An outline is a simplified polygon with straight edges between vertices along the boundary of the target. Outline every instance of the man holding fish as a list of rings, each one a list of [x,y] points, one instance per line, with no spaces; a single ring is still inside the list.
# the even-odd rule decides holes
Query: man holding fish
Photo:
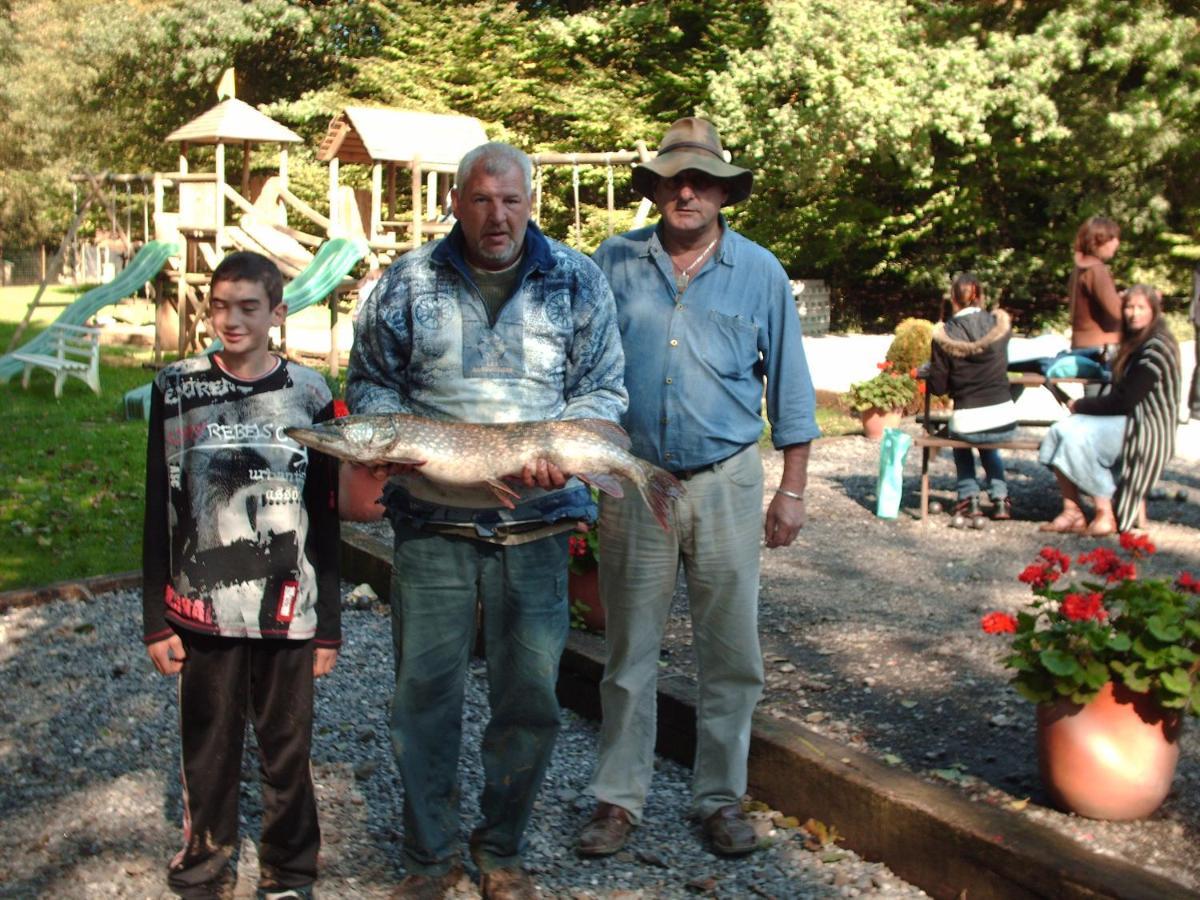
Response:
[[[581,473],[602,489],[620,491],[610,473],[634,464],[613,455],[626,438],[616,424],[628,405],[622,377],[624,364],[611,291],[599,269],[583,255],[543,236],[531,221],[531,160],[509,144],[488,143],[468,153],[460,164],[451,203],[458,223],[445,239],[402,256],[389,268],[360,311],[347,381],[347,401],[354,414],[406,414],[420,419],[352,417],[335,437],[343,458],[388,465],[382,500],[396,532],[392,600],[396,669],[391,724],[394,751],[404,787],[404,878],[397,897],[441,897],[463,877],[458,842],[458,763],[464,680],[474,638],[477,597],[482,604],[491,711],[482,746],[485,779],[480,822],[471,833],[470,853],[479,869],[484,898],[535,897],[534,883],[522,867],[523,835],[560,726],[554,684],[569,625],[566,585],[568,533],[579,520],[595,520],[595,507],[586,484],[566,476]],[[387,453],[375,431],[405,432],[406,424],[493,423],[434,431],[423,441]],[[670,477],[647,471],[645,490],[664,507],[677,486]],[[496,430],[497,423],[560,422],[571,431]],[[524,450],[514,457],[503,444],[519,441]],[[596,460],[589,455],[601,444],[609,456]]]

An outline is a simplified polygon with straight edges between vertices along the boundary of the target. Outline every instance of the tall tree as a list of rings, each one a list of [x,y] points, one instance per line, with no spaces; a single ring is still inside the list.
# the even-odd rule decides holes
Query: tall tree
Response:
[[[1148,238],[1171,216],[1163,168],[1197,125],[1197,21],[1162,2],[973,3],[954,4],[908,0],[800,0],[775,3],[764,46],[734,54],[728,69],[715,78],[708,108],[763,171],[765,185],[740,221],[774,247],[791,269],[828,275],[863,301],[867,320],[890,312],[872,298],[938,298],[950,272],[967,266],[981,271],[1010,306],[1031,307],[1061,293],[1069,263],[1069,237],[1085,215],[1106,210],[1122,219],[1132,240],[1124,258],[1128,274],[1134,258],[1151,268],[1164,252]]]

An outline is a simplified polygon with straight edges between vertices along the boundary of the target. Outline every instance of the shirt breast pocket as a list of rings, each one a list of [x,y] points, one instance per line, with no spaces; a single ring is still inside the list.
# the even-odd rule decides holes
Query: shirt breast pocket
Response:
[[[746,378],[759,359],[758,344],[758,325],[751,320],[740,316],[731,316],[709,310],[701,348],[705,360],[711,369],[721,376],[728,378]]]

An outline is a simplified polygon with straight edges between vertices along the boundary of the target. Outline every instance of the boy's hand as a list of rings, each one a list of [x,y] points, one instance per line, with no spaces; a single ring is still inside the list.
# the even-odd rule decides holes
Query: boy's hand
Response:
[[[339,650],[330,648],[316,648],[314,653],[313,672],[314,678],[319,678],[329,673],[334,668]]]
[[[172,675],[177,674],[181,671],[186,655],[181,638],[177,635],[173,635],[168,638],[147,645],[147,651],[156,669],[163,675]]]

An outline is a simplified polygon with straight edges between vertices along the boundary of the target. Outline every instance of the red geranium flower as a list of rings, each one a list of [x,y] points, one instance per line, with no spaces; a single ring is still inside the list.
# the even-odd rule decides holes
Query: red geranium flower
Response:
[[[350,415],[348,407],[344,400],[340,399],[335,399],[333,402],[333,414],[335,418],[341,418]]]
[[[1053,564],[1040,564],[1034,563],[1025,568],[1018,577],[1019,581],[1030,584],[1035,589],[1042,589],[1047,587],[1059,578],[1061,574]]]
[[[1185,590],[1195,594],[1200,594],[1200,579],[1196,579],[1190,572],[1184,571],[1178,577],[1176,584],[1181,590]]]
[[[1138,535],[1128,532],[1122,532],[1119,538],[1121,547],[1128,552],[1135,558],[1143,558],[1156,552],[1156,547],[1147,535]]]
[[[1074,593],[1069,593],[1063,598],[1061,607],[1064,617],[1075,621],[1102,620],[1106,618],[1107,614],[1102,605],[1103,594],[1097,593],[1092,593],[1085,595]]]
[[[1063,573],[1069,571],[1071,561],[1069,556],[1056,548],[1051,546],[1044,546],[1040,552],[1039,556],[1050,563],[1056,565],[1061,569]]]
[[[1017,620],[1009,614],[1001,612],[993,612],[984,616],[981,621],[981,627],[987,634],[1015,633],[1017,628]]]

